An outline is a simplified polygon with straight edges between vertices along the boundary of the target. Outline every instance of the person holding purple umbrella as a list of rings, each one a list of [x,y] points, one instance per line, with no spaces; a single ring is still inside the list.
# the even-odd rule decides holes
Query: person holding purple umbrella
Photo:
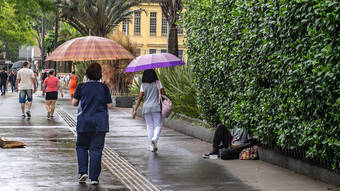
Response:
[[[158,150],[157,144],[161,131],[162,118],[161,111],[161,105],[159,102],[159,88],[162,95],[165,95],[165,92],[155,72],[152,68],[143,72],[142,81],[139,97],[135,108],[133,112],[132,117],[134,120],[138,108],[142,99],[144,98],[143,110],[143,114],[147,125],[148,138],[150,151],[155,152]]]

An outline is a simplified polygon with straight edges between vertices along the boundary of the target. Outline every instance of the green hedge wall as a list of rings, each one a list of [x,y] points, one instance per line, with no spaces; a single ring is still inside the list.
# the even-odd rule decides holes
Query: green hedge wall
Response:
[[[192,0],[187,0],[185,4],[184,23],[186,31],[186,44],[188,51],[189,59],[195,73],[195,83],[198,89],[198,102],[206,120],[213,126],[220,120],[227,124],[235,121],[242,126],[250,129],[261,138],[262,143],[290,149],[304,148],[308,157],[328,158],[332,160],[332,169],[339,169],[340,153],[340,75],[339,67],[340,63],[340,2],[335,0]]]

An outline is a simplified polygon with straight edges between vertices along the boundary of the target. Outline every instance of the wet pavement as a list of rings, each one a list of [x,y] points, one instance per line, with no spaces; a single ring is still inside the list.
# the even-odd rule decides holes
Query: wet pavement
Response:
[[[130,109],[112,108],[110,112],[110,131],[106,137],[106,147],[104,151],[104,163],[111,163],[112,168],[122,168],[114,162],[123,162],[125,166],[131,165],[130,170],[142,178],[146,178],[155,186],[161,190],[190,191],[242,191],[263,190],[267,191],[306,190],[340,190],[323,183],[261,161],[246,161],[234,160],[230,161],[202,159],[201,155],[210,149],[211,145],[194,138],[187,136],[167,128],[163,128],[159,142],[159,151],[155,153],[148,151],[147,138],[145,123],[143,118],[131,119]],[[54,120],[47,120],[42,98],[36,95],[32,110],[32,118],[23,120],[20,115],[20,108],[17,102],[17,94],[0,97],[0,135],[12,140],[22,141],[28,145],[25,149],[0,149],[0,191],[15,190],[109,190],[127,190],[128,185],[121,176],[126,176],[125,169],[121,169],[121,174],[117,174],[114,170],[107,168],[104,164],[99,186],[79,185],[77,181],[77,168],[75,148],[75,137],[72,131],[71,123],[66,123],[64,117],[60,118],[57,114]],[[76,108],[70,105],[68,99],[57,101],[59,109],[76,119]]]
[[[100,179],[100,186],[84,185],[80,185],[77,181],[77,167],[75,147],[75,137],[63,120],[56,115],[53,120],[47,120],[46,116],[46,112],[41,98],[35,97],[31,111],[32,115],[32,119],[22,119],[19,105],[16,96],[18,95],[9,93],[6,97],[0,97],[0,137],[4,137],[10,140],[21,141],[28,145],[26,148],[6,149],[0,149],[0,191],[10,191],[14,190],[23,191],[43,191],[50,190],[71,191],[96,190],[100,191],[123,190],[128,190],[115,177],[110,174],[108,170],[103,169]]]
[[[200,146],[202,142],[194,138],[182,134],[167,128],[163,128],[158,146],[160,150],[156,153],[148,151],[146,128],[144,120],[140,118],[133,120],[130,114],[119,110],[116,108],[110,109],[110,131],[106,137],[106,145],[114,150],[121,156],[128,160],[134,166],[148,179],[162,190],[179,190],[183,191],[187,190],[216,191],[246,191],[257,190],[245,184],[240,180],[231,175],[228,171],[219,165],[201,157],[201,153],[193,152],[187,147],[187,143],[191,143],[193,147]],[[73,107],[68,105],[67,101],[59,102],[61,107],[74,117],[76,117],[76,111]]]
[[[259,160],[254,161],[250,160],[212,160],[202,159],[201,155],[211,149],[211,144],[199,140],[175,131],[171,129],[163,127],[158,145],[159,151],[155,153],[148,151],[146,128],[144,119],[137,117],[134,121],[131,117],[132,109],[114,108],[110,110],[110,131],[106,138],[106,142],[107,146],[116,151],[118,154],[126,159],[148,179],[162,190],[197,191],[249,191],[253,190],[274,191],[340,191],[340,189],[316,180]],[[76,119],[76,110],[65,101],[60,101],[60,106]]]

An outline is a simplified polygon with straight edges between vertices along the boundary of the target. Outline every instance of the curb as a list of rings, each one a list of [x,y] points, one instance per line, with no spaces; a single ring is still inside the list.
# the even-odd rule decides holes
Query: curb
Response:
[[[286,156],[278,152],[260,147],[259,148],[259,156],[260,160],[274,164],[279,166],[293,171],[299,174],[300,174],[314,178],[333,185],[338,186],[340,187],[340,174],[336,173],[324,168],[309,164],[309,163],[302,160],[295,159],[291,157]]]
[[[331,185],[340,186],[340,174],[331,171],[327,169],[312,165],[307,162],[289,157],[277,152],[259,147],[259,156],[260,160],[282,167],[291,170],[295,172],[324,182]],[[171,129],[173,129],[186,135],[194,137],[207,142],[212,143],[214,132],[214,130],[198,126],[186,121],[176,118],[171,119],[165,119],[162,124]],[[138,108],[137,113],[138,117],[143,117],[141,108]]]

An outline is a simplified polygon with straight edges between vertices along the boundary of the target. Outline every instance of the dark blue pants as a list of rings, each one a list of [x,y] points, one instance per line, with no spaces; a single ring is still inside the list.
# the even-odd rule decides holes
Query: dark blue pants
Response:
[[[15,82],[10,82],[11,86],[12,93],[13,92],[14,92],[16,88],[15,87]]]
[[[90,154],[90,171],[89,178],[93,181],[97,181],[101,171],[101,165],[102,151],[104,147],[106,133],[104,132],[95,132],[91,133],[77,133],[77,139],[76,148],[78,160],[78,173],[81,174],[88,174],[88,151]]]
[[[6,82],[0,82],[1,95],[5,95],[6,91]]]

